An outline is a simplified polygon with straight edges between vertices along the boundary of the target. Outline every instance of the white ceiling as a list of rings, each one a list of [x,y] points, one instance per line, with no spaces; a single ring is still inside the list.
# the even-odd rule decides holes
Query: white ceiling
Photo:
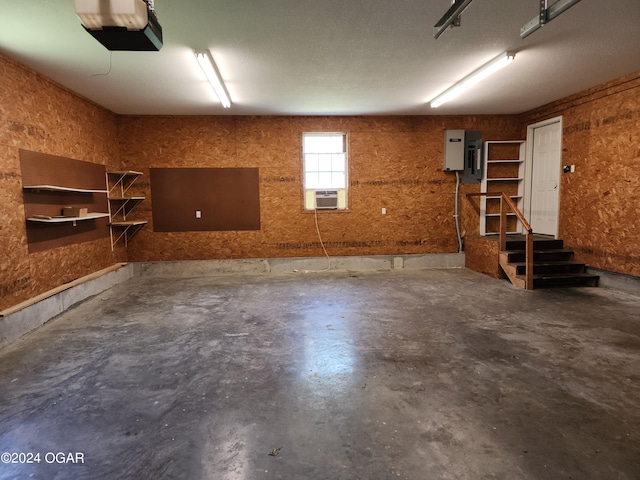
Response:
[[[583,0],[523,41],[519,36],[520,28],[538,14],[539,0],[474,0],[462,15],[462,26],[447,31],[436,41],[434,25],[449,8],[451,0],[155,0],[155,9],[165,37],[161,52],[110,52],[84,31],[74,11],[74,0],[0,0],[0,51],[96,103],[118,114],[343,115],[517,114],[640,69],[640,0]],[[428,100],[489,60],[509,49],[517,52],[515,61],[452,103],[431,110]],[[216,101],[193,56],[193,49],[210,49],[231,95],[233,106],[226,110]]]

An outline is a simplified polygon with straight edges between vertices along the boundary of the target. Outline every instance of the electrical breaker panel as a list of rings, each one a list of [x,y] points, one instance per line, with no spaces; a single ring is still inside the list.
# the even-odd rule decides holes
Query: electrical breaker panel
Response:
[[[482,150],[483,146],[482,137],[482,132],[478,131],[452,130],[445,130],[445,137],[444,160],[443,171],[462,171],[462,183],[480,183],[483,173]]]
[[[478,131],[465,131],[465,163],[462,178],[462,183],[480,183],[483,175],[483,158],[482,151],[483,147],[482,136],[482,132]]]

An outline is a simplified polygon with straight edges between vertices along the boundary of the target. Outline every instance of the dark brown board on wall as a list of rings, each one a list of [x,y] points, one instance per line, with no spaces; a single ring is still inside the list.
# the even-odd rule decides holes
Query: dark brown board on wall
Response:
[[[106,190],[105,173],[106,169],[104,165],[58,156],[24,150],[20,150],[20,162],[23,187],[38,185],[45,185],[86,190]],[[68,245],[100,239],[109,236],[108,218],[100,218],[93,220],[84,220],[73,223],[55,223],[51,224],[27,221],[26,227],[28,250],[32,253]],[[45,190],[34,190],[24,189],[23,198],[26,219],[35,215],[59,216],[64,206],[84,207],[90,212],[107,213],[108,208],[106,191],[101,193],[57,192]]]
[[[259,168],[151,168],[150,172],[153,230],[157,232],[218,231],[260,230]],[[200,212],[200,218],[196,217],[196,212]]]

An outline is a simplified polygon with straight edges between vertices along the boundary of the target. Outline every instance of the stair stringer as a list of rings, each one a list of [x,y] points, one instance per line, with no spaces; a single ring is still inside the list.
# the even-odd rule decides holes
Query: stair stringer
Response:
[[[508,260],[508,253],[505,251],[501,251],[499,255],[499,263],[500,267],[509,279],[512,284],[522,289],[526,289],[525,281],[521,278],[517,277],[516,267],[510,264]]]

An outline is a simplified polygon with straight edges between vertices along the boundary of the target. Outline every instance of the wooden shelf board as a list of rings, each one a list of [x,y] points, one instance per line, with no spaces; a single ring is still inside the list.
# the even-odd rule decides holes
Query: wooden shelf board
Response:
[[[45,223],[65,223],[88,220],[93,220],[95,219],[109,217],[109,213],[89,213],[86,216],[80,217],[50,216],[32,217],[27,218],[27,221]]]
[[[112,175],[121,175],[139,176],[144,174],[141,172],[128,170],[126,171],[110,171],[106,172],[107,174]]]
[[[23,186],[23,189],[30,190],[41,190],[59,192],[84,193],[107,193],[107,190],[101,190],[81,189],[65,187],[58,186],[52,185],[30,185],[26,186]]]
[[[111,222],[110,224],[111,226],[122,227],[127,227],[139,225],[144,225],[148,223],[147,221],[135,220],[131,221],[123,221]]]

